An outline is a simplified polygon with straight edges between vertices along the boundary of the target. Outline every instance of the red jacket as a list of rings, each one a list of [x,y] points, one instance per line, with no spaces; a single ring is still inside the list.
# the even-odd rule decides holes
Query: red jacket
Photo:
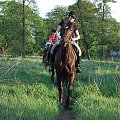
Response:
[[[56,35],[51,35],[49,38],[49,42],[52,42],[50,43],[55,44],[57,42]]]

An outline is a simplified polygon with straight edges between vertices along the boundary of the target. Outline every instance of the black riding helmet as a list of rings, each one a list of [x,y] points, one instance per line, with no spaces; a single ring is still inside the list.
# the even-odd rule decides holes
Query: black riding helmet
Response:
[[[76,13],[74,11],[70,11],[68,15],[69,18],[70,16],[74,18],[75,20],[76,18]]]
[[[56,29],[53,28],[51,32],[54,33],[56,32]]]

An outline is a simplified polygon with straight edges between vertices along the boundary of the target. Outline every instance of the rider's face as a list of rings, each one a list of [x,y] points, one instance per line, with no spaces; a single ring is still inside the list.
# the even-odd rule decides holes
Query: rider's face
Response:
[[[55,35],[57,33],[53,32],[52,31],[52,35]]]
[[[72,24],[75,20],[75,18],[71,16],[70,15],[69,20]]]

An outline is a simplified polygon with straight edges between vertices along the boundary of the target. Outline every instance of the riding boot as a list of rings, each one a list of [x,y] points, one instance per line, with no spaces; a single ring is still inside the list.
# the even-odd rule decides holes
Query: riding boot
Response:
[[[81,73],[80,60],[80,56],[77,56],[77,66],[76,64],[77,70],[76,71],[77,73]]]

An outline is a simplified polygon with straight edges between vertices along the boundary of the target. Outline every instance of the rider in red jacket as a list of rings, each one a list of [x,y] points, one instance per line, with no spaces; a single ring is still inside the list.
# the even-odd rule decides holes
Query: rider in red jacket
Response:
[[[56,30],[54,29],[52,29],[52,35],[49,36],[49,40],[48,40],[51,44],[55,44],[57,42],[56,35]]]
[[[52,29],[52,31],[51,31],[51,35],[49,36],[49,40],[46,42],[46,45],[45,45],[45,51],[44,52],[42,64],[44,60],[44,58],[46,54],[49,54],[50,51],[52,46],[59,40],[56,39],[56,30],[55,29]],[[49,61],[49,57],[48,57],[48,61]],[[49,56],[49,55],[48,56]]]

